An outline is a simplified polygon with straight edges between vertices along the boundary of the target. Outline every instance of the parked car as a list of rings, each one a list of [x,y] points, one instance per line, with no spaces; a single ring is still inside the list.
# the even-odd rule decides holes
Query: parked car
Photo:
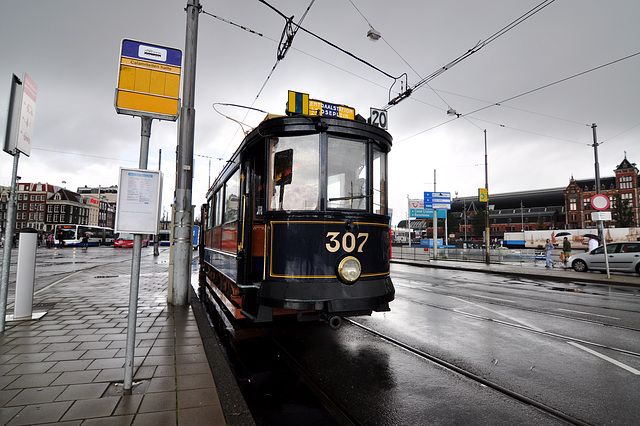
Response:
[[[132,248],[134,244],[134,235],[130,233],[118,233],[115,238],[114,243],[114,248]],[[147,247],[149,244],[149,235],[142,235],[142,247]]]
[[[635,272],[640,275],[640,241],[633,242],[622,242],[606,244],[609,267],[610,271],[627,272]],[[600,246],[590,252],[573,255],[568,260],[570,266],[576,271],[581,272],[585,272],[589,270],[605,271],[606,269],[604,246]]]

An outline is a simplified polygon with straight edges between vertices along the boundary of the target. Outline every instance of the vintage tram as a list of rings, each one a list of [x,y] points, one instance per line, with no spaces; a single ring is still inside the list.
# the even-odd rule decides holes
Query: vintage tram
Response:
[[[374,311],[388,311],[395,292],[390,276],[390,231],[387,204],[387,160],[392,138],[385,130],[369,124],[359,116],[351,119],[319,115],[292,114],[285,116],[269,116],[246,136],[207,193],[207,203],[202,206],[202,237],[200,283],[201,297],[220,306],[229,319],[263,322],[272,321],[279,315],[295,315],[298,320],[315,319],[325,320],[334,328],[339,327],[344,316],[369,315]]]

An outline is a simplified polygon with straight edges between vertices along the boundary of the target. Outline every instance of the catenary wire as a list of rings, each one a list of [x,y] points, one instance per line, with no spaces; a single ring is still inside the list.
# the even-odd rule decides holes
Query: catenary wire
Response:
[[[447,64],[432,73],[413,86],[408,88],[391,100],[382,108],[387,110],[401,101],[409,97],[413,92],[437,77],[446,71],[464,60],[498,38],[545,8],[556,0],[545,0],[512,22],[483,41],[479,41],[474,47]]]

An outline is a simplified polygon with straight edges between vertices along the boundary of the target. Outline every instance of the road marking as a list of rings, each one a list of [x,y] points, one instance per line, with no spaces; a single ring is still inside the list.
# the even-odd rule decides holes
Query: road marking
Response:
[[[38,290],[33,293],[34,296],[66,280],[78,274],[84,270],[80,270],[82,271],[77,271],[66,276],[50,284],[43,288]],[[10,303],[7,307],[7,309],[13,307],[15,303]]]
[[[509,302],[513,303],[513,301],[512,300],[504,299],[493,297],[479,295],[475,295],[475,297],[477,297],[494,300],[499,301]]]
[[[491,309],[466,300],[451,296],[448,296],[456,300],[473,305],[481,309],[483,309],[504,317],[510,320],[520,324],[526,327],[536,331],[543,332],[544,330],[520,320],[510,316],[497,311]]]
[[[637,370],[627,365],[609,357],[583,346],[578,344],[574,342],[568,341],[567,343],[577,348],[582,350],[611,363],[630,372],[635,375],[640,375],[640,371]]]
[[[582,314],[589,315],[606,318],[619,320],[620,318],[610,316],[602,315],[586,312],[579,311],[566,309],[559,308],[558,310],[563,311]]]

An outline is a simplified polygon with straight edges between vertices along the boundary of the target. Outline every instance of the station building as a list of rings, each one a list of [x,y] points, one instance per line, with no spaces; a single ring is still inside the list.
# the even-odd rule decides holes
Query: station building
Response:
[[[594,179],[574,179],[572,176],[567,187],[563,187],[496,194],[489,194],[489,221],[492,241],[503,238],[505,232],[513,232],[548,229],[577,229],[596,228],[598,223],[591,221],[591,213],[596,211],[591,205],[591,198],[597,193]],[[637,226],[640,222],[640,184],[636,164],[629,161],[626,156],[614,170],[614,175],[600,178],[600,193],[607,195],[615,204],[615,199],[626,200],[633,212],[634,223],[630,226]],[[486,209],[486,203],[480,203],[477,196],[453,198],[449,215],[459,222],[459,231],[454,234],[456,239],[472,239],[473,231],[471,223],[474,215],[479,211]],[[432,219],[416,219],[410,221],[410,228],[432,236]],[[439,219],[438,235],[444,235],[444,219]],[[604,227],[616,227],[616,220],[604,222]],[[398,228],[407,228],[407,221],[400,221]]]

